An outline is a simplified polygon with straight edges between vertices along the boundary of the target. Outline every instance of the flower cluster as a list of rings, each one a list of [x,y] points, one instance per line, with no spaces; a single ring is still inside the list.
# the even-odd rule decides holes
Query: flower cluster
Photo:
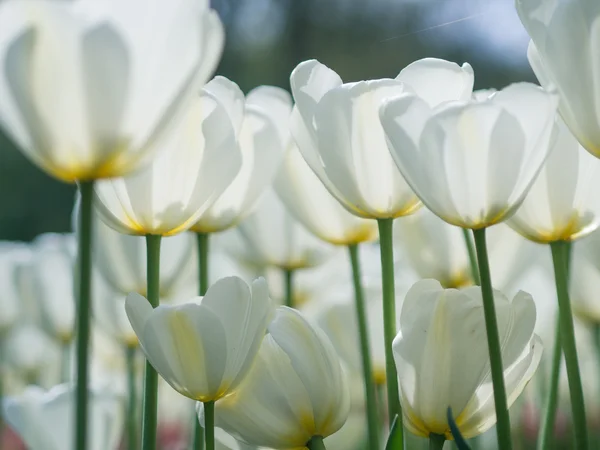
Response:
[[[569,410],[575,449],[589,449],[586,386],[582,372],[589,369],[584,332],[594,330],[596,351],[600,354],[600,309],[594,288],[600,284],[600,199],[600,125],[597,50],[600,26],[600,4],[595,0],[517,0],[517,10],[532,39],[527,56],[541,84],[516,83],[499,90],[474,91],[474,68],[435,58],[418,59],[390,78],[345,82],[335,71],[316,60],[301,61],[290,75],[290,89],[261,85],[245,95],[234,81],[214,75],[224,44],[224,27],[207,0],[8,0],[0,4],[0,126],[30,160],[49,175],[78,187],[71,234],[44,234],[30,244],[0,243],[0,369],[7,396],[2,401],[3,418],[31,450],[117,450],[125,437],[128,450],[169,448],[164,437],[175,433],[189,448],[350,449],[413,449],[417,438],[429,438],[430,449],[439,449],[450,439],[461,449],[470,448],[466,441],[495,427],[498,449],[512,450],[514,429],[527,423],[527,407],[509,409],[520,399],[538,415],[538,448],[550,447],[557,415]],[[536,373],[545,345],[550,370],[538,372],[534,389],[521,396]],[[564,354],[567,377],[561,382],[561,359]],[[558,404],[560,395],[571,398],[568,407]]]

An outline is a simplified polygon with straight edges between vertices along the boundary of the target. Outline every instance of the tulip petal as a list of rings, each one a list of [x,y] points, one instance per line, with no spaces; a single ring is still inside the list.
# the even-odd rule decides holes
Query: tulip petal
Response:
[[[237,84],[222,76],[216,76],[202,88],[212,95],[224,108],[228,115],[234,130],[236,137],[240,132],[244,115],[244,109],[245,99],[243,93]]]
[[[398,80],[406,84],[422,99],[432,108],[444,102],[458,100],[469,100],[472,94],[474,79],[473,69],[467,62],[461,67],[455,63],[440,59],[434,58],[425,58],[414,62],[405,67],[396,78]]]

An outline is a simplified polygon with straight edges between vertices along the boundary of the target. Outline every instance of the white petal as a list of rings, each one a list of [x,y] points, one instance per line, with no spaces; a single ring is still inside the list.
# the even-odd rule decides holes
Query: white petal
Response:
[[[414,62],[410,64],[400,72],[396,79],[408,85],[420,97],[427,102],[430,107],[434,107],[446,101],[459,100],[467,100],[471,97],[474,79],[473,69],[467,62],[461,67],[456,64],[445,60],[433,58],[426,58]]]

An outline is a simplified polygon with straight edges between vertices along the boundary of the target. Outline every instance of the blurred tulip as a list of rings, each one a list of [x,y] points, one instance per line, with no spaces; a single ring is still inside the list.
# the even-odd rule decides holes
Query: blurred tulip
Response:
[[[320,241],[303,228],[286,210],[273,191],[269,189],[264,194],[254,213],[232,230],[218,237],[223,248],[242,263],[259,268],[263,268],[271,266],[288,270],[301,269],[316,266],[323,262],[334,249]]]
[[[303,448],[313,436],[328,437],[341,428],[348,417],[350,400],[347,382],[333,347],[323,332],[309,324],[298,311],[281,306],[268,328],[268,333],[261,345],[257,360],[251,371],[235,393],[218,401],[215,406],[215,426],[223,429],[246,444],[280,449]],[[199,419],[203,422],[203,408],[199,405]]]
[[[10,245],[6,244],[0,247],[0,310],[3,312],[0,315],[0,337],[4,337],[9,330],[17,323],[20,317],[22,308],[22,300],[19,295],[17,279],[17,268],[20,262],[29,258],[29,253],[26,247],[19,245]]]
[[[329,338],[343,362],[347,364],[353,373],[361,373],[361,362],[360,345],[355,307],[351,292],[345,301],[333,302],[323,308],[318,317],[318,323]],[[365,305],[369,335],[368,339],[370,350],[373,379],[377,385],[385,385],[386,375],[385,344],[383,330],[381,326],[383,318],[383,310],[382,293],[380,288],[371,287],[365,289]],[[396,307],[400,308],[404,292],[396,297]]]
[[[481,434],[496,423],[493,397],[481,289],[477,286],[459,290],[450,289],[444,290],[436,280],[423,280],[416,283],[406,296],[400,315],[400,331],[394,342],[393,348],[401,387],[401,401],[407,429],[417,435],[427,437],[431,433],[451,437],[446,415],[448,407],[452,408],[457,425],[464,437],[468,438]],[[511,302],[499,291],[494,291],[494,297],[502,348],[503,367],[509,406],[515,401],[535,372],[542,354],[541,340],[533,333],[536,317],[535,305],[530,295],[520,291]]]
[[[212,92],[219,89],[219,81],[211,80],[185,111],[183,116],[159,144],[163,148],[159,156],[149,166],[127,177],[100,181],[95,184],[96,207],[102,218],[109,226],[124,234],[170,236],[189,229],[214,203],[227,189],[239,173],[242,162],[240,151],[235,141],[234,125],[230,119],[230,105]]]
[[[361,217],[375,219],[393,218],[410,214],[420,207],[419,201],[393,163],[388,151],[385,138],[378,115],[379,106],[388,98],[399,95],[406,91],[415,91],[433,105],[446,101],[467,98],[472,94],[473,72],[468,64],[462,67],[446,61],[434,59],[424,59],[411,64],[402,71],[395,80],[385,79],[343,84],[341,78],[333,71],[315,60],[305,61],[295,68],[291,76],[291,86],[296,106],[292,114],[291,127],[292,133],[305,160],[330,193],[350,212]]]
[[[548,243],[556,241],[571,241],[582,237],[594,231],[600,224],[600,198],[595,194],[600,188],[600,161],[582,148],[561,119],[557,118],[558,137],[553,146],[549,156],[540,173],[531,187],[524,201],[507,223],[524,237],[538,243]]]
[[[573,313],[585,321],[600,325],[600,299],[599,295],[600,283],[600,231],[596,231],[589,236],[573,244],[571,269],[570,274],[570,290]]]
[[[33,243],[31,265],[33,294],[40,312],[41,324],[45,331],[62,345],[68,345],[72,340],[74,335],[76,302],[74,290],[75,242],[75,237],[70,234],[61,235],[49,233],[38,237]]]
[[[528,59],[540,83],[546,88],[556,90],[560,96],[559,113],[582,146],[596,157],[600,157],[600,112],[597,107],[600,96],[600,89],[597,83],[597,65],[600,57],[596,50],[598,35],[597,23],[600,17],[600,4],[595,0],[571,0],[567,1],[545,0],[516,0],[516,6],[520,19],[532,38],[528,51]]]
[[[166,3],[160,0],[104,1],[85,0],[76,2],[34,1],[3,2],[0,9],[0,58],[2,69],[0,80],[0,120],[9,134],[32,161],[52,176],[68,182],[127,175],[150,161],[159,147],[155,145],[196,91],[207,79],[219,61],[224,39],[223,27],[216,13],[210,9],[207,0],[194,1],[182,0]]]
[[[411,94],[404,94],[388,102],[381,110],[381,118],[395,163],[424,204],[446,222],[465,228],[481,229],[502,221],[511,216],[521,203],[549,153],[557,101],[556,97],[531,84],[522,83],[510,86],[483,101],[459,102],[433,110],[423,99]]]
[[[292,216],[316,236],[325,241],[337,245],[348,245],[355,244],[376,239],[378,235],[376,222],[358,217],[348,212],[328,191],[303,158],[296,145],[291,144],[285,154],[282,166],[274,181],[274,187],[277,194]]]
[[[126,302],[127,315],[140,341],[140,345],[148,360],[156,370],[176,391],[191,399],[204,402],[217,400],[233,391],[246,375],[259,349],[272,309],[265,280],[261,279],[254,281],[251,290],[247,284],[237,277],[228,277],[220,280],[211,286],[203,298],[196,298],[193,302],[175,306],[162,305],[154,309],[146,299],[135,293],[128,295]]]
[[[29,450],[67,450],[75,448],[72,442],[72,429],[75,423],[74,416],[75,397],[73,388],[68,385],[57,385],[47,392],[35,386],[28,387],[24,393],[17,397],[9,397],[3,401],[3,410],[5,419],[25,442]],[[121,416],[121,404],[117,398],[104,390],[93,390],[88,391],[89,401],[89,423],[91,436],[89,450],[117,450],[120,442],[122,421]]]
[[[97,269],[108,286],[115,292],[115,296],[121,294],[123,298],[131,292],[136,292],[146,296],[147,280],[147,271],[146,244],[145,237],[125,235],[115,231],[99,220],[94,223],[95,240],[94,257]],[[192,296],[195,292],[195,279],[196,273],[193,269],[194,262],[194,245],[192,236],[182,232],[182,234],[162,239],[160,257],[160,282],[161,298],[172,298],[182,290]]]
[[[191,229],[196,232],[207,233],[222,231],[233,226],[242,220],[251,212],[260,196],[271,182],[278,168],[285,144],[278,128],[278,123],[273,119],[271,108],[284,117],[288,117],[291,110],[291,97],[285,90],[273,87],[263,86],[251,91],[245,99],[237,84],[223,77],[218,76],[208,84],[205,88],[225,105],[227,110],[234,134],[232,144],[239,148],[242,158],[241,169],[235,178],[216,201],[205,211]]]
[[[420,278],[430,278],[438,280],[444,288],[459,288],[474,284],[472,276],[469,257],[463,232],[460,228],[445,222],[427,209],[423,209],[417,213],[395,222],[395,242],[406,257],[408,264],[416,271]],[[488,251],[494,286],[502,288],[513,284],[515,277],[521,274],[524,269],[530,265],[531,244],[505,225],[499,224],[488,230]]]
[[[53,373],[53,370],[59,361],[59,353],[57,348],[53,341],[42,331],[36,326],[31,323],[23,323],[12,330],[3,343],[3,352],[6,363],[13,369],[20,374],[23,379],[29,384],[36,383],[47,384],[44,382],[50,379],[54,379],[57,373]]]

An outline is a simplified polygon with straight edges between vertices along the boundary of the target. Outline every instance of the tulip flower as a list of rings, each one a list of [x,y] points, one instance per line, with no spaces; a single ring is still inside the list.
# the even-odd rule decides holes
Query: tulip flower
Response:
[[[585,236],[595,230],[600,224],[600,202],[594,192],[599,188],[600,161],[583,149],[560,118],[558,118],[557,129],[558,137],[545,164],[520,207],[507,223],[524,237],[534,242],[549,244],[552,250],[556,276],[564,275],[565,268],[561,260],[569,258],[565,255],[567,243]],[[561,338],[555,342],[556,352],[560,353],[560,346],[564,349],[567,367],[573,390],[571,397],[574,410],[573,415],[581,430],[585,427],[583,407],[584,400],[578,367],[577,349],[573,332],[573,323],[571,315],[571,303],[568,297],[567,280],[557,290],[560,312],[558,325],[561,329]],[[551,444],[554,419],[554,412],[546,417],[551,421],[541,428],[546,434],[541,436],[542,449]],[[549,391],[555,391],[559,376],[559,367],[552,374]],[[585,439],[585,434],[578,434],[578,439]]]
[[[507,222],[514,229],[529,240],[540,243],[549,243],[557,241],[571,241],[587,235],[596,229],[600,224],[600,201],[594,193],[600,188],[600,160],[592,156],[583,149],[561,119],[558,118],[558,136],[547,160],[538,177],[531,187],[524,201],[516,212]]]
[[[163,148],[160,155],[146,168],[126,177],[100,181],[95,186],[96,207],[101,217],[108,225],[121,233],[146,236],[147,254],[147,295],[152,305],[158,306],[160,294],[160,255],[161,237],[175,235],[188,229],[202,216],[227,189],[239,173],[242,161],[235,134],[234,125],[230,118],[231,104],[226,101],[227,95],[222,96],[222,84],[218,79],[210,82],[185,110],[183,116],[158,144]],[[151,423],[143,427],[145,431],[153,434],[143,440],[148,443],[143,447],[154,447],[155,429],[157,376],[152,367],[148,364],[145,384],[146,396],[144,415]]]
[[[377,225],[374,221],[361,218],[349,212],[332,196],[306,162],[296,145],[291,144],[285,154],[283,164],[274,181],[274,187],[275,191],[291,215],[312,233],[319,238],[334,245],[351,245],[373,240],[377,238]]]
[[[599,57],[595,49],[597,40],[595,24],[600,16],[600,9],[596,0],[575,0],[565,1],[543,0],[516,0],[516,7],[521,21],[531,37],[528,53],[529,62],[542,86],[556,90],[560,96],[559,111],[565,122],[582,146],[596,157],[600,157],[600,113],[597,109],[596,105],[600,96],[600,91],[596,82],[597,78],[596,67]]]
[[[351,302],[340,299],[323,307],[318,316],[317,322],[331,341],[340,357],[353,373],[360,373],[361,368],[360,339],[358,333],[357,314]],[[367,322],[367,328],[369,335],[368,341],[370,348],[371,363],[374,381],[379,386],[385,386],[386,374],[385,345],[383,331],[380,325],[383,317],[383,310],[382,293],[379,287],[365,288],[365,306]],[[402,305],[398,295],[396,305]]]
[[[472,273],[471,256],[461,228],[448,224],[427,209],[423,209],[415,214],[396,222],[396,244],[406,258],[408,265],[414,269],[420,278],[430,278],[438,280],[444,288],[458,288],[476,284]],[[503,223],[490,228],[488,238],[490,264],[495,286],[502,288],[512,285],[516,276],[520,275],[531,263],[531,246],[518,234]],[[476,259],[474,264],[477,271]]]
[[[520,205],[549,154],[558,96],[531,84],[522,83],[512,85],[483,100],[470,100],[433,108],[418,96],[407,93],[389,101],[381,108],[380,115],[394,161],[412,188],[426,206],[446,222],[473,231],[481,284],[484,295],[484,311],[488,320],[488,341],[498,422],[498,446],[506,450],[511,450],[509,415],[502,371],[502,357],[498,332],[495,328],[495,312],[486,241],[486,229],[510,217]]]
[[[221,235],[220,242],[226,251],[245,265],[263,268],[271,266],[290,271],[300,269],[314,267],[322,263],[331,252],[332,248],[321,242],[302,227],[286,210],[273,191],[269,189],[264,194],[254,213],[241,223],[236,228]]]
[[[21,396],[9,397],[3,401],[3,408],[4,416],[10,427],[16,431],[27,446],[28,450],[67,450],[75,448],[72,441],[74,421],[74,403],[75,393],[73,387],[66,385],[58,385],[47,391],[35,386],[29,386]],[[103,390],[89,389],[89,407],[90,443],[89,450],[118,450],[120,443],[122,422],[121,417],[121,404],[118,397]]]
[[[347,382],[332,344],[321,330],[314,327],[297,311],[286,307],[280,307],[268,328],[268,333],[263,341],[256,361],[247,377],[236,392],[218,401],[215,405],[215,424],[246,444],[281,449],[301,448],[307,446],[311,449],[323,448],[322,439],[334,433],[342,427],[349,413],[350,397]],[[205,408],[199,407],[200,420],[206,422],[210,419]]]
[[[378,118],[379,108],[386,99],[408,92],[415,92],[433,106],[447,101],[471,98],[473,82],[473,70],[467,63],[462,67],[447,61],[428,58],[410,64],[394,79],[371,80],[344,84],[335,72],[314,60],[303,62],[293,70],[290,81],[296,106],[291,117],[291,130],[299,149],[307,163],[329,192],[350,212],[360,217],[378,220],[382,267],[382,283],[384,287],[384,322],[388,365],[388,413],[390,417],[400,416],[399,411],[396,377],[392,363],[391,344],[395,331],[392,232],[392,219],[414,213],[422,204],[394,165],[386,144],[386,138]],[[372,441],[371,446],[378,446]]]
[[[37,326],[29,322],[25,322],[13,328],[10,333],[6,336],[3,345],[5,354],[4,358],[7,364],[15,370],[26,383],[31,384],[44,384],[54,374],[52,370],[54,364],[59,358],[58,350],[55,343]]]
[[[77,354],[78,405],[76,434],[76,450],[86,450],[86,409],[91,279],[91,221],[94,180],[128,175],[149,163],[163,146],[161,141],[178,120],[190,101],[218,63],[224,40],[223,28],[216,12],[210,9],[208,0],[177,0],[166,3],[160,0],[104,1],[86,0],[67,2],[25,0],[16,2],[3,2],[0,6],[0,95],[0,124],[28,158],[48,174],[65,182],[77,182],[82,195],[82,208],[78,255],[79,264]]]
[[[15,279],[17,268],[21,260],[29,260],[29,250],[21,246],[5,245],[0,246],[0,310],[3,312],[0,315],[0,339],[3,339],[13,326],[17,324],[21,312],[23,299],[20,298]]]
[[[149,362],[176,391],[187,397],[210,405],[235,390],[250,369],[262,341],[272,310],[267,287],[263,279],[256,280],[250,289],[247,284],[237,277],[228,277],[220,280],[209,288],[205,296],[178,306],[160,306],[155,309],[145,298],[136,293],[130,294],[126,301],[126,311],[132,326],[140,341],[141,348]],[[206,435],[207,449],[214,445],[214,437],[212,428]]]
[[[161,1],[129,1],[124,3],[114,0],[99,3],[92,0],[73,2],[28,1],[4,2],[0,10],[0,62],[2,69],[0,80],[0,122],[29,159],[52,176],[67,182],[83,181],[127,175],[151,161],[158,148],[154,145],[195,92],[207,79],[219,60],[224,40],[223,28],[216,13],[210,9],[206,0],[195,2],[180,0],[167,4]]]
[[[447,409],[451,408],[461,434],[466,438],[477,436],[493,426],[496,421],[490,371],[481,289],[477,286],[460,290],[450,289],[444,290],[436,280],[423,280],[416,283],[407,294],[400,313],[400,332],[394,341],[393,348],[401,389],[401,401],[405,417],[404,424],[413,434],[433,438],[440,436],[450,439],[451,435],[446,417]],[[520,291],[511,301],[499,291],[495,291],[494,295],[498,321],[498,328],[502,339],[503,373],[507,389],[509,406],[515,401],[535,372],[542,354],[541,340],[533,332],[536,319],[535,303],[529,294]]]
[[[505,220],[520,206],[549,153],[557,101],[556,97],[533,85],[523,83],[510,86],[483,101],[459,102],[433,110],[424,100],[413,94],[404,94],[388,102],[381,110],[381,120],[396,164],[416,193],[427,207],[446,222],[465,228],[481,229]]]
[[[108,225],[123,234],[171,236],[189,229],[214,203],[227,189],[239,173],[242,161],[235,139],[234,125],[229,118],[230,105],[214,94],[213,90],[219,91],[219,80],[211,80],[186,110],[184,116],[160,143],[163,149],[160,155],[146,168],[127,177],[101,181],[96,184],[95,191],[97,211]]]
[[[94,226],[94,261],[99,273],[104,281],[113,292],[121,294],[123,298],[131,292],[136,292],[146,296],[147,282],[147,266],[145,237],[126,235],[113,230],[97,217]],[[183,291],[192,295],[195,284],[193,237],[185,233],[161,239],[160,268],[160,293],[161,299],[170,299],[174,298]]]
[[[234,134],[231,143],[240,149],[242,157],[241,170],[225,190],[210,207],[205,211],[191,228],[191,232],[210,233],[222,231],[233,226],[242,220],[251,212],[259,197],[270,183],[276,173],[285,144],[278,124],[268,109],[271,108],[283,117],[288,117],[291,110],[291,100],[289,94],[282,89],[268,86],[259,87],[249,93],[246,99],[237,85],[228,79],[219,76],[212,80],[205,88],[223,103],[227,110]]]
[[[73,235],[65,235],[48,234],[38,237],[34,243],[31,264],[33,288],[33,293],[36,303],[41,312],[41,323],[46,332],[64,346],[69,347],[74,334],[74,328],[76,301],[74,294],[74,275],[75,257],[74,252],[75,240]]]
[[[597,288],[600,287],[600,231],[595,231],[589,236],[573,244],[571,269],[570,272],[570,296],[572,303],[573,313],[583,320],[593,324],[600,324],[600,300],[597,294]]]

